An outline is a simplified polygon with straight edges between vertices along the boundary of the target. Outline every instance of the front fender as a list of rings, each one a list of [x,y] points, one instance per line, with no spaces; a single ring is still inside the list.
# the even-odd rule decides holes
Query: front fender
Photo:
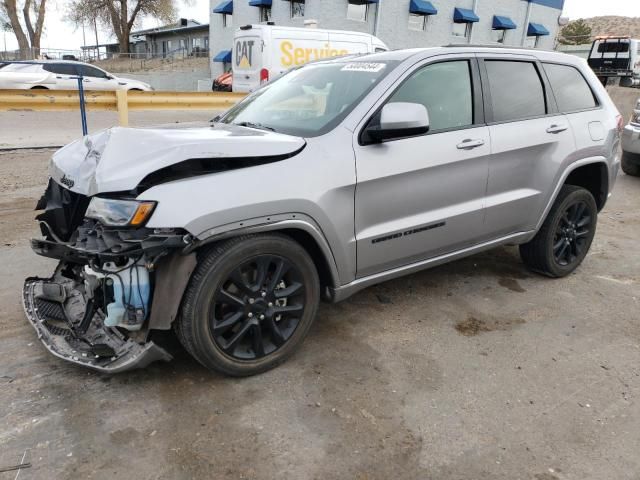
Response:
[[[340,274],[334,253],[322,230],[317,223],[310,216],[300,213],[288,213],[247,219],[208,229],[197,236],[197,240],[184,253],[188,253],[207,244],[242,235],[287,230],[300,230],[311,236],[317,245],[327,266],[331,279],[331,287],[337,287],[341,285]]]

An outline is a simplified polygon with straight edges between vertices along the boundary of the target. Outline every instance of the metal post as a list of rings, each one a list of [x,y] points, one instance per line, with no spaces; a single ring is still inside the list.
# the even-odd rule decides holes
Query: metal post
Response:
[[[521,46],[525,46],[526,40],[527,38],[528,28],[530,21],[532,8],[532,4],[531,1],[528,1],[527,11],[525,19],[524,28],[522,39]]]
[[[88,133],[86,116],[85,103],[84,91],[83,86],[83,76],[80,74],[77,78],[78,87],[79,95],[80,108],[82,128],[83,136],[86,136]]]
[[[373,34],[374,36],[378,36],[379,28],[380,28],[381,16],[381,12],[382,8],[383,0],[379,0],[379,1],[376,8],[376,15],[374,25],[374,29]]]
[[[470,27],[471,29],[468,42],[468,43],[473,44],[474,27],[473,22]],[[473,5],[473,10],[476,15],[477,15],[478,0],[474,0]]]

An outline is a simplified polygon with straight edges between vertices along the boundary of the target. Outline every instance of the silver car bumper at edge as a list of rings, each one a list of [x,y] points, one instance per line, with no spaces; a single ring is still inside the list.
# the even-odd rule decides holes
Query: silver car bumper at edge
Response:
[[[640,154],[640,125],[636,125],[628,124],[624,129],[622,137],[622,151],[635,154]]]
[[[138,368],[143,368],[157,360],[171,361],[172,356],[163,349],[150,341],[140,343],[124,335],[117,329],[104,326],[103,319],[98,313],[94,314],[86,331],[79,333],[77,328],[78,320],[84,314],[87,307],[82,294],[71,281],[62,277],[58,271],[50,279],[43,279],[33,277],[26,279],[23,290],[23,302],[26,316],[44,345],[52,354],[64,360],[104,373],[117,373]],[[65,292],[63,303],[51,298],[46,291],[46,285],[57,287],[62,285]]]

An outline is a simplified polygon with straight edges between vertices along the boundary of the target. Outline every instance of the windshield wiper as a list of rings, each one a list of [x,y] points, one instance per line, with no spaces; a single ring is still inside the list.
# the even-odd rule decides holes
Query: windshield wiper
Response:
[[[266,130],[270,131],[275,132],[275,129],[271,127],[263,125],[259,123],[256,123],[244,121],[243,122],[233,123],[236,125],[251,128]]]

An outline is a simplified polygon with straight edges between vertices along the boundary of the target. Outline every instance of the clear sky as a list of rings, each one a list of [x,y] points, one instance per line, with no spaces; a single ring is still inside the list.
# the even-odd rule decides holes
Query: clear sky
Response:
[[[83,41],[81,30],[73,31],[73,27],[62,20],[66,0],[49,0],[42,46],[44,48],[73,49],[79,49]],[[572,19],[606,15],[636,16],[640,18],[640,0],[566,0],[563,15]],[[206,24],[209,20],[208,12],[209,6],[209,0],[190,0],[187,4],[178,0],[179,17],[192,18]],[[6,35],[7,49],[13,49],[18,48],[14,36],[10,33]],[[114,41],[107,33],[99,31],[99,37],[100,43]],[[95,36],[92,30],[86,29],[86,35],[87,43],[93,43]],[[145,20],[141,27],[146,28],[158,26],[157,22],[153,20]],[[0,49],[4,49],[4,44],[0,42]]]

